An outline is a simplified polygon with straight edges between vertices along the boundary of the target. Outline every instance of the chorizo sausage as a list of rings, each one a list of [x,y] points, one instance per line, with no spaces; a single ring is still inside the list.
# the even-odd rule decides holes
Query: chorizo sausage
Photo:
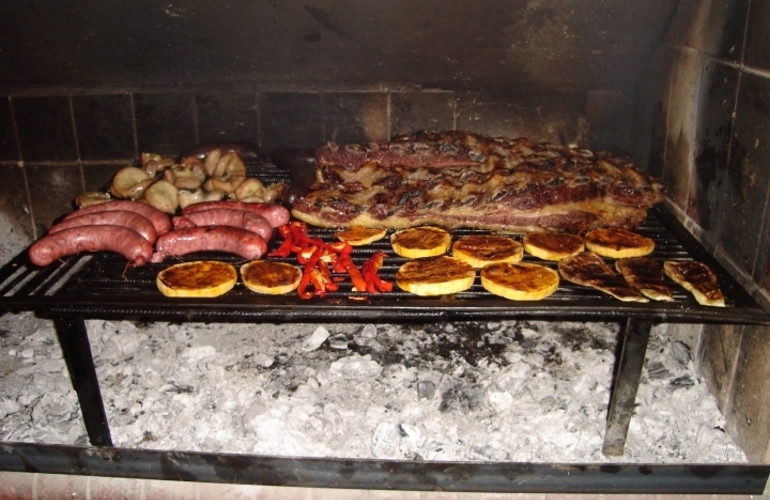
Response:
[[[149,243],[153,244],[157,238],[157,232],[150,220],[140,214],[133,212],[118,210],[110,211],[98,212],[70,217],[54,225],[48,230],[48,234],[53,234],[69,228],[81,226],[108,225],[116,225],[126,227],[134,230],[144,237]]]
[[[288,223],[290,219],[290,214],[288,210],[281,205],[274,203],[244,202],[236,201],[210,201],[189,205],[182,210],[182,215],[187,215],[191,213],[206,210],[224,208],[238,210],[245,210],[253,212],[265,218],[273,228],[281,226]]]
[[[270,240],[273,233],[273,229],[269,222],[262,216],[250,211],[226,209],[215,209],[203,210],[172,218],[175,229],[180,229],[188,227],[221,225],[239,227],[249,230],[261,236],[266,241]]]
[[[166,214],[155,208],[150,205],[140,202],[128,200],[116,200],[89,206],[72,212],[64,216],[64,220],[74,217],[92,213],[117,210],[130,211],[138,213],[150,220],[154,227],[158,236],[162,235],[172,229],[172,225],[170,217]]]
[[[116,225],[101,225],[99,226],[81,226],[65,229],[56,233],[43,236],[30,246],[28,253],[31,263],[40,266],[46,266],[63,257],[83,252],[109,251],[121,254],[135,266],[141,266],[145,264],[153,257],[153,246],[141,235],[132,229]]]
[[[174,230],[160,236],[156,242],[156,251],[152,258],[152,262],[158,263],[163,261],[166,256],[180,256],[199,251],[220,251],[235,254],[250,260],[260,258],[267,251],[267,242],[260,236],[243,228],[228,226],[201,226]]]

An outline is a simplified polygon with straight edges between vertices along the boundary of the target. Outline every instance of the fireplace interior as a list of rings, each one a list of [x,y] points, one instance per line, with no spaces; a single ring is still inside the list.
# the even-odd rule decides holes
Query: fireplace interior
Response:
[[[13,0],[0,4],[0,16],[7,21],[0,39],[0,148],[0,225],[8,236],[0,243],[1,262],[6,264],[73,207],[73,201],[81,192],[104,189],[117,169],[134,162],[143,151],[174,155],[195,144],[231,140],[254,142],[267,154],[278,148],[314,148],[331,140],[339,143],[383,141],[397,133],[424,130],[463,130],[495,136],[521,137],[596,150],[617,149],[630,153],[639,169],[663,180],[667,189],[666,208],[764,310],[770,308],[770,52],[766,27],[770,22],[770,6],[761,0],[536,1],[526,0],[351,2],[342,0],[294,2],[190,2],[160,5],[152,2],[106,3],[92,0],[46,4]],[[770,390],[768,325],[690,321],[655,326],[667,348],[691,353],[691,365],[724,420],[719,427],[736,447],[739,463],[766,464],[770,455]],[[339,325],[328,330],[360,345],[377,325]],[[208,356],[173,326],[179,350],[196,363]],[[32,319],[12,311],[5,314],[9,338]],[[526,462],[532,455],[498,454],[492,447],[479,455],[480,459]],[[496,318],[487,318],[474,334],[495,335],[508,335]],[[447,341],[447,334],[412,326],[422,342]],[[109,325],[129,331],[123,338],[136,339],[136,330],[151,326],[117,320]],[[295,374],[293,390],[308,391],[308,371]],[[181,382],[163,391],[183,400],[189,387]],[[547,326],[511,325],[512,339],[517,331],[546,332]],[[437,378],[413,379],[449,390]],[[296,442],[293,451],[304,457],[314,455]],[[278,347],[261,361],[282,360]],[[449,324],[450,336],[469,327]],[[110,372],[110,377],[130,377],[123,369]],[[408,439],[410,429],[401,427],[401,438]],[[142,438],[133,434],[121,447]],[[130,412],[134,402],[119,403]],[[254,360],[252,369],[267,368]],[[596,338],[607,334],[600,325]],[[316,328],[300,330],[310,336]]]

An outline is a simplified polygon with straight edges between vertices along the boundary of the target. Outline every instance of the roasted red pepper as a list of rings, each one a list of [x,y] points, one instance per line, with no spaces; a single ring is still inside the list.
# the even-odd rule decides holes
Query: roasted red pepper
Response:
[[[341,253],[338,258],[343,269],[347,272],[351,279],[355,291],[363,292],[367,291],[366,281],[364,280],[363,276],[353,261],[350,253]]]
[[[276,229],[284,240],[278,248],[267,255],[271,257],[287,257],[295,253],[298,262],[304,266],[303,273],[297,292],[300,298],[309,299],[314,296],[323,297],[329,291],[338,291],[338,281],[342,281],[341,277],[333,278],[331,272],[348,274],[352,282],[354,291],[360,292],[375,293],[392,290],[392,284],[380,279],[376,271],[382,267],[385,253],[381,251],[376,252],[362,266],[361,270],[356,266],[351,256],[353,248],[348,242],[337,242],[329,244],[317,238],[311,238],[307,233],[307,225],[298,221],[294,221]],[[308,290],[312,286],[313,290]]]
[[[370,293],[389,292],[394,288],[392,283],[382,280],[376,272],[383,266],[385,254],[383,251],[377,251],[372,256],[372,257],[363,263],[362,268],[363,274],[367,285],[367,289]]]
[[[311,282],[318,293],[318,281],[313,281],[313,272],[317,263],[320,259],[324,252],[322,248],[318,248],[311,256],[305,266],[297,291],[300,298],[307,299],[311,298],[313,294],[307,290],[308,286]],[[325,289],[324,294],[325,296]]]

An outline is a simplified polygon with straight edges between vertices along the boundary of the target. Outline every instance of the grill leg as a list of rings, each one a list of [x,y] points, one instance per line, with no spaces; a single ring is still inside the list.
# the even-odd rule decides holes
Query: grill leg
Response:
[[[77,395],[86,428],[91,444],[95,446],[112,446],[111,436],[101,394],[84,319],[82,316],[64,314],[53,318],[58,338],[74,389]]]
[[[623,456],[624,448],[630,421],[640,380],[652,323],[650,320],[628,318],[621,339],[622,345],[613,384],[609,406],[602,452],[606,456]]]

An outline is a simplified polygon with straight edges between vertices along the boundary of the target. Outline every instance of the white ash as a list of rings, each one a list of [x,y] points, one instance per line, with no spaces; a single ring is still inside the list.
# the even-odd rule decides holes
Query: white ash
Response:
[[[531,462],[746,463],[745,454],[723,430],[725,422],[703,380],[696,374],[689,347],[654,330],[623,457],[604,457],[601,452],[618,326],[604,323],[484,322],[402,325],[380,324],[145,324],[91,320],[87,324],[114,443],[118,447],[314,457],[369,458],[465,461],[469,460]],[[85,445],[88,441],[52,325],[28,314],[6,315],[0,325],[0,439],[4,441]]]

